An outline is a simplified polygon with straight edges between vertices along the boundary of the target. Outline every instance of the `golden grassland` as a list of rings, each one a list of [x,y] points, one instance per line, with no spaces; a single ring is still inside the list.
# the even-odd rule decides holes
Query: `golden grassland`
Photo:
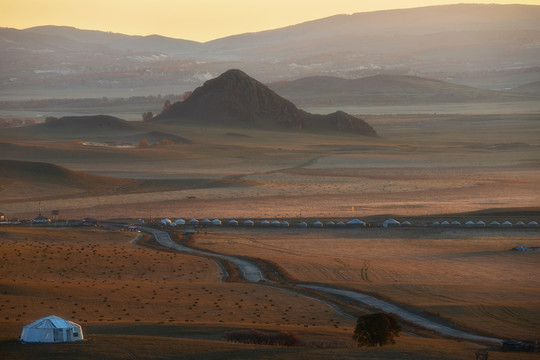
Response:
[[[1,277],[0,282],[0,354],[3,358],[24,359],[43,357],[54,359],[82,359],[86,358],[143,359],[223,359],[263,358],[272,359],[351,359],[360,357],[370,359],[468,359],[485,346],[466,342],[413,335],[407,331],[398,338],[397,344],[380,349],[355,348],[351,338],[355,319],[338,312],[325,302],[280,288],[258,284],[221,282],[221,269],[212,261],[201,257],[160,250],[151,240],[136,233],[95,229],[51,229],[32,227],[1,227],[0,232]],[[82,324],[88,341],[72,344],[38,345],[21,345],[16,340],[25,324],[52,313]],[[196,239],[198,245],[221,247],[218,239],[222,239],[232,248],[242,248],[247,239],[253,235],[258,239],[256,245],[267,254],[279,253],[279,263],[289,268],[296,246],[301,244],[303,238],[285,233],[271,235],[257,230],[254,234],[231,231],[208,234]],[[225,331],[253,328],[266,331],[295,331],[307,342],[308,346],[289,348],[224,343]],[[315,243],[307,246],[306,257],[295,258],[301,270],[290,269],[295,275],[309,278],[308,273],[317,269],[315,258],[322,259]],[[332,279],[336,272],[330,260],[323,260],[318,270],[323,279]],[[514,359],[516,354],[493,350],[498,359]],[[336,264],[352,260],[350,255],[342,255]],[[533,359],[535,354],[519,354],[522,359]],[[333,344],[332,349],[308,344]],[[134,246],[134,240],[151,247]],[[313,232],[309,237],[317,242],[318,238]],[[289,237],[290,245],[284,243]],[[369,239],[355,239],[365,242]]]
[[[439,316],[467,329],[504,338],[515,338],[536,340],[540,331],[540,280],[536,277],[540,253],[511,251],[516,246],[540,247],[540,234],[537,229],[499,229],[450,229],[416,228],[385,229],[381,228],[357,229],[215,229],[196,235],[196,246],[220,253],[237,254],[276,262],[291,276],[301,282],[323,283],[355,289],[380,296],[394,302]]]
[[[297,132],[277,132],[248,129],[190,126],[161,127],[160,131],[192,139],[192,144],[126,149],[85,146],[76,141],[55,141],[51,139],[0,138],[2,156],[9,159],[51,162],[74,170],[115,177],[152,180],[114,186],[96,184],[91,194],[61,182],[47,187],[34,177],[13,182],[1,181],[0,204],[4,213],[20,217],[34,217],[41,201],[43,211],[58,209],[66,218],[95,217],[121,217],[128,213],[133,217],[339,217],[393,213],[405,216],[473,211],[489,208],[516,207],[539,207],[538,197],[534,196],[540,177],[540,159],[539,155],[540,122],[537,114],[479,115],[400,115],[368,118],[380,134],[380,138],[368,138],[346,134],[309,134]]]

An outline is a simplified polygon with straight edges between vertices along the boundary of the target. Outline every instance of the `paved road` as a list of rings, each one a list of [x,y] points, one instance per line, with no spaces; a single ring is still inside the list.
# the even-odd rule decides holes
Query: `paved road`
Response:
[[[454,329],[434,322],[394,305],[369,295],[360,292],[337,289],[316,285],[298,284],[297,286],[343,296],[381,310],[387,313],[392,313],[407,321],[428,329],[435,331],[443,335],[473,341],[496,343],[502,343],[502,339],[481,336]],[[261,270],[254,264],[248,261],[225,255],[218,254],[190,248],[179,244],[173,241],[167,232],[150,228],[141,227],[141,230],[153,234],[157,242],[163,246],[181,251],[215,257],[225,259],[235,264],[242,271],[244,279],[254,282],[267,281],[262,274]]]
[[[181,251],[215,257],[230,261],[238,267],[242,273],[244,279],[252,282],[267,281],[264,277],[260,269],[254,264],[248,261],[231,256],[213,253],[195,249],[179,244],[173,241],[167,232],[145,227],[140,227],[140,230],[153,234],[158,243],[163,246]]]

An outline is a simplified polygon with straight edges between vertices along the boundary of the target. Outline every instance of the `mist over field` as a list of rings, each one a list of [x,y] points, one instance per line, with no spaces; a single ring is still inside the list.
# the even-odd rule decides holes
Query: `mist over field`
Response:
[[[21,29],[0,27],[0,358],[223,359],[469,359],[488,355],[495,359],[536,359],[540,329],[539,303],[540,196],[540,6],[461,4],[332,16],[272,30],[230,36],[202,43],[157,35],[139,36],[50,25]],[[85,342],[48,344],[20,344],[22,327],[51,314],[81,325]],[[362,347],[352,338],[359,317],[381,311],[394,314],[402,330],[395,343],[378,348]]]

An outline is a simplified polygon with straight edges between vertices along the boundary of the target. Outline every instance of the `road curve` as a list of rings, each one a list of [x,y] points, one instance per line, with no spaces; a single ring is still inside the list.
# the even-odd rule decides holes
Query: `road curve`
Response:
[[[462,339],[472,341],[495,343],[502,343],[502,339],[481,336],[454,329],[437,323],[382,300],[360,292],[338,289],[317,285],[297,284],[297,286],[309,289],[315,290],[346,297],[388,313],[392,313],[406,321],[413,323],[424,328],[432,330],[443,335]],[[254,264],[248,261],[231,256],[213,253],[195,249],[179,244],[173,241],[167,232],[145,227],[140,227],[141,230],[152,234],[160,245],[170,248],[185,252],[215,257],[227,260],[233,263],[242,271],[244,279],[252,282],[267,281],[262,274],[261,270]]]
[[[410,322],[427,329],[433,330],[441,334],[452,337],[473,341],[496,343],[502,343],[502,339],[481,336],[454,329],[437,323],[401,308],[382,300],[360,292],[338,289],[317,285],[297,284],[297,286],[342,296],[360,302],[388,313],[394,314],[406,321]]]
[[[261,270],[254,264],[248,261],[231,256],[213,253],[191,248],[177,243],[172,240],[167,232],[146,227],[139,227],[141,230],[152,234],[157,242],[161,245],[169,248],[185,252],[214,257],[227,260],[236,265],[242,273],[244,279],[251,282],[268,281],[264,277]]]

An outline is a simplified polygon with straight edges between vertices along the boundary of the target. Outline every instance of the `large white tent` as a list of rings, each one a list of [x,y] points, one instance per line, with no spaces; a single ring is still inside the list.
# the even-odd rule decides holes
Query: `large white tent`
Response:
[[[35,321],[23,327],[20,339],[22,342],[43,343],[49,343],[70,342],[83,340],[83,334],[81,326],[70,321],[54,316],[49,316]]]

